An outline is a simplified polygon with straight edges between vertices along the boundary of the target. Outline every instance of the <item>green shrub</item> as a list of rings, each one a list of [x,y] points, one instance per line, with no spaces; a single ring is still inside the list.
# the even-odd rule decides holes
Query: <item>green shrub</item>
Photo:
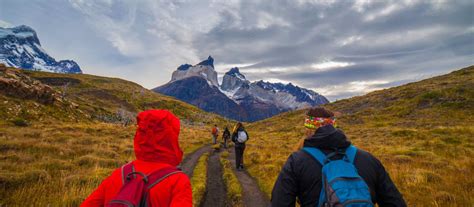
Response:
[[[22,127],[26,127],[30,125],[25,119],[21,118],[17,118],[13,120],[12,119],[12,123],[16,126]]]

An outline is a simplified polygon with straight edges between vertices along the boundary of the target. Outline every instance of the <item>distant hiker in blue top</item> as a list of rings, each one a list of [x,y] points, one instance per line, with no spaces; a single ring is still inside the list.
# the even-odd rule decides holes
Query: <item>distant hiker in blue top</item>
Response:
[[[281,171],[273,188],[271,202],[273,207],[280,207],[294,206],[297,201],[304,207],[309,206],[313,207],[318,206],[373,206],[377,204],[383,206],[405,207],[406,203],[379,160],[370,154],[351,145],[343,132],[335,127],[336,121],[334,117],[334,113],[321,107],[317,107],[308,110],[304,125],[307,129],[307,134],[301,149],[291,154]]]

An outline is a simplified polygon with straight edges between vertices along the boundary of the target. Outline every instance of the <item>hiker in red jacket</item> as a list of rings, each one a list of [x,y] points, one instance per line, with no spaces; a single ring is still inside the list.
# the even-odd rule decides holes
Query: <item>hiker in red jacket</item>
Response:
[[[215,144],[217,143],[218,133],[219,133],[219,129],[216,124],[215,126],[214,124],[214,126],[211,131],[212,137],[212,143]]]
[[[162,169],[175,167],[181,163],[183,154],[179,146],[178,139],[180,128],[180,121],[171,113],[165,110],[148,110],[140,113],[137,117],[137,122],[138,126],[134,140],[134,148],[136,159],[132,163],[137,172],[141,172],[147,175],[152,172]],[[177,207],[192,207],[192,191],[189,179],[183,172],[176,173],[172,174],[162,180],[149,190],[148,202],[149,206],[158,207],[170,206]],[[112,198],[117,195],[122,186],[122,171],[119,167],[107,178],[100,185],[81,205],[82,207],[95,206],[106,206]]]

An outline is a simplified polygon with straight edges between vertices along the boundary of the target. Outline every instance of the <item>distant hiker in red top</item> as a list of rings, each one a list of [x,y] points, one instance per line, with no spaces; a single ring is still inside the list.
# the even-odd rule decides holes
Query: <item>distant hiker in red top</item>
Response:
[[[137,117],[137,122],[138,126],[134,140],[134,147],[136,158],[137,159],[131,162],[136,172],[141,172],[146,175],[164,169],[173,168],[180,164],[183,154],[179,146],[178,139],[180,128],[180,121],[171,113],[165,110],[148,110],[140,113]],[[147,198],[147,202],[148,206],[159,207],[171,206],[176,207],[192,207],[192,190],[189,179],[184,173],[179,171],[170,175],[159,182],[150,189]],[[111,200],[115,198],[123,186],[123,182],[122,169],[118,168],[107,178],[100,185],[81,205],[82,207],[97,206],[107,206]],[[137,173],[136,177],[140,177]]]
[[[215,144],[217,143],[217,139],[219,131],[218,127],[216,126],[218,125],[214,125],[214,127],[213,127],[211,132],[212,136],[212,143]]]

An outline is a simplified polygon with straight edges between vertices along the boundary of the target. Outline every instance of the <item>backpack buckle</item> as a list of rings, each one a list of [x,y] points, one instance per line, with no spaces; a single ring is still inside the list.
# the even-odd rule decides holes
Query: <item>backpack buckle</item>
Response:
[[[144,173],[140,172],[131,172],[127,174],[126,179],[128,180],[132,179],[129,177],[135,174],[138,174],[142,176],[144,178],[142,178],[145,183],[148,183],[148,178]]]

